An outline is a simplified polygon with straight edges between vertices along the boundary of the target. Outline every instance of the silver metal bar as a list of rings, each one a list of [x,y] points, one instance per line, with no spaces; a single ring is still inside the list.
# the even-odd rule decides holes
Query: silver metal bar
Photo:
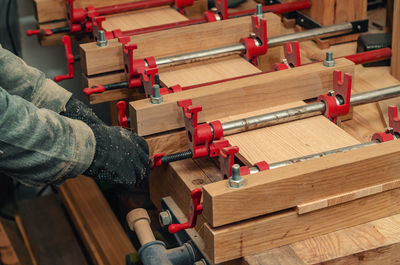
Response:
[[[309,155],[292,159],[290,159],[274,163],[269,164],[269,169],[273,169],[282,167],[290,165],[296,163],[313,159],[319,158],[338,153],[344,152],[361,148],[375,145],[379,143],[380,142],[374,141],[370,142],[369,142],[345,147],[327,151]],[[256,167],[251,167],[250,170],[250,174],[258,173],[259,169]]]
[[[214,57],[214,58],[239,53],[245,53],[246,49],[245,45],[241,43],[238,43],[233,45],[216,48],[177,55],[161,58],[156,58],[156,63],[157,67],[172,66],[187,63],[191,63],[203,60],[207,58]],[[351,32],[353,27],[351,23],[341,23],[343,24],[332,25],[300,32],[285,35],[276,37],[273,37],[268,40],[268,47],[273,47],[281,45],[288,41],[301,40],[309,39],[317,36],[330,35],[335,33],[340,34]]]
[[[279,124],[310,117],[320,115],[325,112],[325,104],[322,102],[317,102],[311,104],[274,112],[270,113],[262,114],[238,120],[227,122],[222,124],[224,135],[228,135],[236,133],[255,129]],[[356,106],[369,103],[400,96],[400,85],[398,85],[371,91],[356,94],[351,96],[350,103],[352,106]]]
[[[318,36],[330,35],[335,34],[342,34],[350,32],[353,30],[353,25],[350,23],[340,23],[342,24],[331,25],[304,31],[285,35],[282,36],[272,37],[268,39],[268,47],[273,47],[281,45],[287,42],[298,40],[304,40],[312,38]]]

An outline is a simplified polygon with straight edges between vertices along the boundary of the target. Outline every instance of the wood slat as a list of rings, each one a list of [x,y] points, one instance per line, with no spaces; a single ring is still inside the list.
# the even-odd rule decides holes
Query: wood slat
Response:
[[[131,43],[136,43],[139,47],[134,53],[139,58],[143,58],[151,56],[158,57],[162,57],[205,49],[209,49],[237,43],[239,42],[240,38],[247,37],[251,30],[251,22],[250,17],[242,17],[217,22],[201,24],[173,29],[143,34],[131,37]],[[110,40],[107,47],[98,48],[95,42],[88,43],[80,45],[82,70],[85,74],[90,75],[109,72],[123,69],[123,61],[121,44],[116,40]],[[280,17],[274,14],[268,13],[266,17],[268,21],[268,37],[280,35],[282,24],[281,26]]]
[[[394,1],[393,14],[393,19],[392,48],[391,70],[392,75],[399,80],[400,80],[400,2],[398,1]]]
[[[201,105],[203,109],[199,116],[199,122],[210,121],[228,116],[256,110],[300,100],[316,97],[332,89],[332,74],[333,68],[329,68],[323,67],[321,63],[316,63],[297,68],[271,73],[266,73],[255,76],[221,83],[167,95],[164,96],[164,103],[157,105],[151,104],[146,100],[142,100],[130,102],[130,117],[137,122],[131,124],[132,128],[140,135],[147,135],[182,127],[184,126],[183,118],[181,109],[177,105],[176,101],[187,99],[193,99],[193,105]],[[337,59],[335,69],[341,70],[346,73],[354,74],[354,64],[346,59]]]
[[[246,186],[240,189],[230,189],[227,185],[227,181],[222,181],[204,186],[204,209],[203,214],[211,226],[215,227],[293,207],[302,203],[361,188],[400,178],[400,166],[396,165],[395,158],[399,153],[400,141],[393,141],[363,148],[290,165],[285,167],[246,176]],[[235,215],[230,214],[234,211]]]

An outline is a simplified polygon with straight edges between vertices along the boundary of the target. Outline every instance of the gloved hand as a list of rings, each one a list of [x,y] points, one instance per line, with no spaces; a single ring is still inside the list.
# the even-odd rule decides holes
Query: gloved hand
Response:
[[[149,150],[146,141],[141,137],[125,129],[118,127],[112,127],[100,124],[91,123],[93,124],[88,124],[93,130],[96,140],[96,148],[93,162],[84,174],[93,178],[116,184],[134,184],[142,181],[150,175],[150,169]]]
[[[81,101],[74,98],[70,98],[65,107],[66,110],[60,113],[60,114],[69,118],[74,119],[80,120],[84,122],[90,126],[94,124],[98,124],[105,125],[103,121],[99,118],[96,115],[92,110],[92,109],[85,104]]]

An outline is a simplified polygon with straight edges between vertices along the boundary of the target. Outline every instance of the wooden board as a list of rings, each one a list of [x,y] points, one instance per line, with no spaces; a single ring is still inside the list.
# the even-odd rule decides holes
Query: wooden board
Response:
[[[398,1],[394,1],[393,18],[393,25],[392,40],[393,38],[392,45],[392,53],[391,68],[391,72],[393,76],[399,80],[400,80],[400,2]]]
[[[200,24],[139,35],[131,37],[131,42],[137,44],[138,48],[134,53],[137,58],[143,58],[153,56],[157,58],[205,49],[209,49],[234,44],[239,42],[240,38],[247,37],[251,30],[251,21],[249,16],[210,23]],[[90,75],[115,71],[124,69],[121,44],[116,40],[110,40],[107,47],[98,48],[95,42],[88,43],[80,45],[82,70],[86,75]],[[268,37],[280,35],[281,24],[280,17],[274,14],[268,13],[266,17],[268,21]]]
[[[19,214],[34,256],[37,262],[42,265],[65,264],[87,264],[85,258],[72,229],[55,195],[51,195],[29,200],[23,200],[18,202]]]
[[[160,80],[167,88],[178,84],[183,87],[215,81],[240,76],[258,73],[262,72],[258,68],[239,56],[230,56],[222,59],[186,65],[183,66],[171,67],[164,69],[160,69]]]
[[[382,101],[379,101],[378,104],[381,115],[382,121],[383,119],[386,127],[390,127],[389,124],[388,111],[388,107],[392,105],[395,106],[400,107],[400,97],[395,98]]]
[[[151,104],[146,100],[141,100],[130,103],[130,116],[132,120],[131,125],[134,130],[140,135],[147,135],[182,127],[184,126],[182,113],[181,109],[177,106],[176,102],[185,99],[193,99],[193,105],[201,105],[203,109],[199,116],[199,122],[210,121],[228,116],[256,110],[300,100],[316,97],[332,89],[332,74],[333,68],[329,68],[323,67],[321,63],[315,63],[297,68],[271,73],[265,73],[255,76],[249,77],[189,90],[164,96],[164,103],[157,105]],[[354,69],[354,64],[346,59],[338,59],[336,62],[336,68],[348,73],[352,74]]]
[[[112,31],[118,29],[122,31],[132,30],[147,27],[177,22],[188,20],[186,17],[174,9],[168,6],[163,7],[153,8],[124,13],[107,16],[106,20],[103,23],[103,28],[107,31]]]
[[[338,230],[396,214],[400,213],[400,189],[396,189],[328,208],[321,211],[317,211],[302,215],[298,215],[294,209],[280,212],[276,214],[252,219],[248,221],[212,229],[207,222],[199,232],[205,242],[206,248],[206,253],[217,263],[237,258],[243,256],[251,255],[267,249],[273,248],[302,240],[318,235],[324,234]]]
[[[232,135],[225,137],[234,146],[238,146],[241,159],[245,161],[247,165],[253,165],[261,161],[265,161],[272,163],[299,157],[352,145],[360,143],[322,115],[270,127],[254,130]],[[261,114],[297,106],[300,104],[291,104],[281,105],[275,109],[271,109],[267,112],[265,110],[250,114],[255,115]]]
[[[336,154],[283,167],[246,176],[246,187],[239,189],[230,189],[227,185],[227,181],[222,181],[204,186],[204,209],[203,214],[211,226],[215,227],[293,207],[306,202],[337,194],[343,193],[400,178],[400,168],[390,156],[396,157],[399,152],[400,141],[392,141],[364,148]],[[232,215],[233,210],[236,214]]]
[[[125,256],[130,253],[136,252],[133,246],[98,187],[94,180],[87,177],[82,176],[65,181],[59,188],[60,194],[72,220],[82,239],[93,262],[99,265],[126,265]]]
[[[243,258],[243,265],[258,265],[263,264],[286,265],[332,265],[351,264],[368,265],[373,264],[388,265],[397,264],[400,259],[400,215],[397,214],[389,217],[383,218],[352,227],[340,230],[324,235],[315,237],[297,242]]]

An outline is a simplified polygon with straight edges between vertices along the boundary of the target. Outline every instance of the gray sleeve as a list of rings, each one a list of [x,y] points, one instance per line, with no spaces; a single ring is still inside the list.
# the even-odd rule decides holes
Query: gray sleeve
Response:
[[[50,183],[57,183],[65,179],[77,176],[83,173],[90,165],[93,159],[95,151],[95,138],[93,132],[84,122],[67,118],[47,109],[39,109],[31,103],[18,96],[11,95],[0,86],[0,171],[6,175],[10,176],[23,183],[29,185],[42,185]]]
[[[21,59],[12,53],[0,46],[0,86],[7,90],[10,95],[17,95],[30,102],[39,108],[46,108],[54,111],[58,113],[65,110],[65,106],[72,94],[51,80],[46,78],[44,73],[35,68],[29,66]]]

